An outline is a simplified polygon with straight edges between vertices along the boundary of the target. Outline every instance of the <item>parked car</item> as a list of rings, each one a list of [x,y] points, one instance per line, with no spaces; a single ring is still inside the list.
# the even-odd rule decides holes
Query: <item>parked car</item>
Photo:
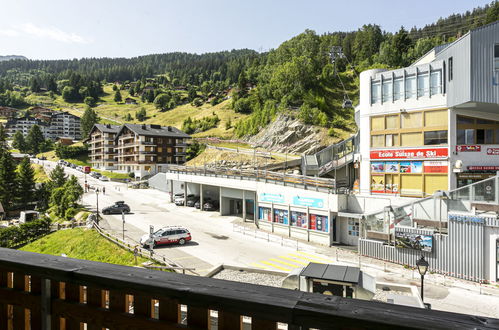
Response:
[[[98,179],[101,181],[110,181],[109,178],[103,175],[101,175]]]
[[[102,209],[102,213],[105,214],[113,214],[130,213],[130,207],[122,201],[118,201],[113,205]]]
[[[196,200],[199,197],[193,194],[189,194],[188,196],[187,194],[187,206],[193,206]],[[174,200],[174,203],[178,206],[184,206],[185,204],[185,199],[183,195],[178,197]],[[189,205],[190,202],[193,205]]]
[[[199,199],[198,201],[194,203],[194,207],[197,209],[200,209],[201,203]]]
[[[219,202],[215,200],[207,200],[209,201],[205,201],[205,202],[203,205],[203,210],[210,211],[217,211],[219,208]]]
[[[190,232],[184,227],[178,226],[168,226],[170,227],[165,227],[158,230],[152,234],[151,238],[149,234],[146,234],[141,237],[140,244],[145,248],[149,248],[150,246],[155,247],[161,245],[177,243],[180,245],[184,245],[188,241],[192,239]]]
[[[199,196],[194,196],[191,198],[188,197],[186,205],[189,207],[194,207],[197,201],[198,203],[199,199]]]
[[[90,175],[91,177],[95,178],[99,178],[103,175],[101,173],[97,172],[91,172]]]

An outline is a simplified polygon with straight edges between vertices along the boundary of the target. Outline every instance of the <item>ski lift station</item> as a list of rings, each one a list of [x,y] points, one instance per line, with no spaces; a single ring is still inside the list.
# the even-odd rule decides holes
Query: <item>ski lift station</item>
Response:
[[[359,254],[413,267],[422,254],[429,263],[429,271],[478,282],[499,282],[499,21],[470,31],[454,42],[436,47],[408,67],[393,70],[377,69],[360,72],[360,99],[354,110],[359,133],[339,143],[327,147],[315,154],[302,156],[301,175],[258,170],[213,170],[185,167],[170,167],[149,180],[151,186],[170,192],[172,198],[177,193],[193,194],[201,198],[215,200],[221,215],[240,216],[260,229],[286,236],[329,246],[339,244],[357,247]],[[352,103],[345,93],[345,107]]]

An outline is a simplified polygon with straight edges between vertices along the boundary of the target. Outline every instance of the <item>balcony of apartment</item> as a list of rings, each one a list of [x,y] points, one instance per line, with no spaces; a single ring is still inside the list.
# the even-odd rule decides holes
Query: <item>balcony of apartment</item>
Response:
[[[34,253],[2,248],[0,252],[0,329],[172,329],[206,329],[216,327],[221,330],[231,329],[275,329],[279,328],[296,329],[329,329],[333,328],[352,329],[399,329],[412,328],[441,329],[475,329],[499,327],[499,321],[495,319],[341,297],[186,275]]]

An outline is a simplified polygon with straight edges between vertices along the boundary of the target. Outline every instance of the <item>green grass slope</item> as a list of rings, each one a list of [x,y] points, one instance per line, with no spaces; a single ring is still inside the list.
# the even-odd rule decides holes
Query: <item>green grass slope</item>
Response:
[[[20,250],[46,254],[57,255],[66,254],[67,257],[108,263],[121,265],[134,266],[135,264],[133,253],[127,251],[121,248],[107,240],[94,230],[78,228],[74,229],[63,230],[53,233],[23,247]],[[138,256],[137,259],[139,265],[147,260]]]

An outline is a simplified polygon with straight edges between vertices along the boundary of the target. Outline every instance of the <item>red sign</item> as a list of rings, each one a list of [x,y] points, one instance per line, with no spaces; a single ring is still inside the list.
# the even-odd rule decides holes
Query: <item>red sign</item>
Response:
[[[487,148],[487,155],[499,155],[499,148]]]
[[[467,169],[471,171],[499,171],[499,166],[468,166]]]
[[[448,148],[419,148],[417,149],[406,149],[384,150],[371,150],[370,155],[370,159],[421,159],[444,158],[448,157]]]
[[[448,171],[448,163],[445,161],[425,161],[423,164],[425,173],[447,173]]]
[[[456,151],[461,152],[480,152],[481,150],[481,146],[479,145],[457,145],[456,147]]]

